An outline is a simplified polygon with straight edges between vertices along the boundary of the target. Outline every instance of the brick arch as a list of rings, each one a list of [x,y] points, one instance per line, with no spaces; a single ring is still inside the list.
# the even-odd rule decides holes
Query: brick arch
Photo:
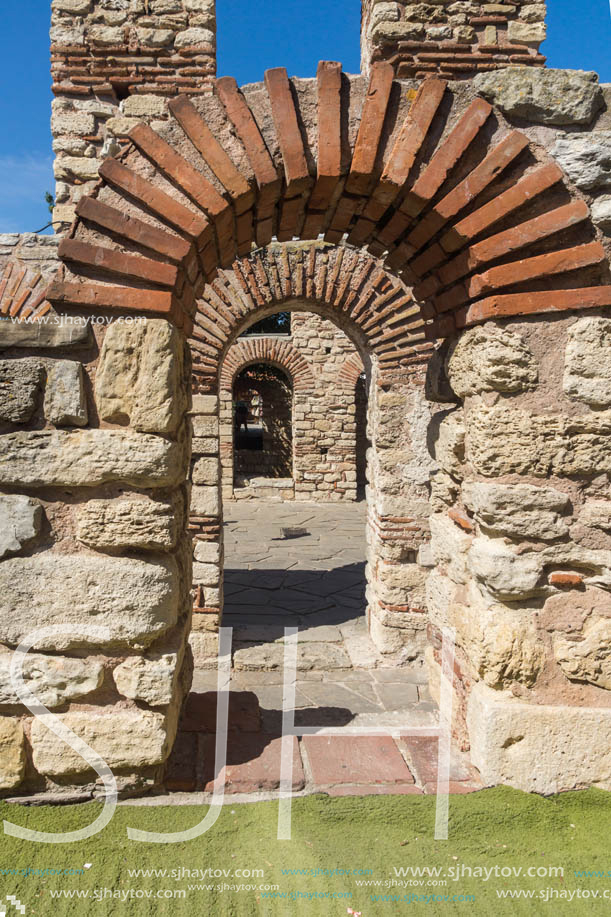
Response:
[[[356,385],[365,368],[363,362],[358,354],[354,354],[347,359],[338,372],[338,382],[344,382],[350,385]]]
[[[220,375],[220,392],[231,392],[234,379],[241,370],[255,363],[267,363],[278,367],[284,371],[292,381],[294,391],[308,392],[314,385],[314,379],[310,368],[299,352],[289,341],[279,340],[271,338],[258,338],[256,339],[236,341],[229,349],[224,359]]]
[[[405,370],[427,359],[433,345],[425,340],[424,323],[409,290],[403,282],[384,269],[382,263],[367,253],[320,242],[273,244],[233,263],[231,270],[221,270],[215,280],[205,287],[194,316],[191,340],[195,389],[203,392],[213,389],[226,354],[237,336],[255,320],[286,308],[318,312],[344,330],[364,356],[377,356],[381,379],[402,366]]]
[[[390,63],[374,63],[369,81],[343,76],[339,63],[321,62],[316,80],[289,80],[283,68],[267,71],[264,84],[240,91],[232,78],[217,80],[214,94],[189,99],[182,94],[168,103],[171,120],[156,131],[142,123],[131,129],[124,153],[101,164],[99,186],[79,202],[75,224],[60,247],[64,275],[46,291],[53,306],[141,312],[166,317],[189,333],[206,282],[210,285],[238,260],[273,241],[314,240],[322,234],[326,241],[381,262],[413,289],[430,340],[487,319],[611,305],[607,258],[587,206],[552,159],[519,130],[511,130],[486,100],[453,93],[442,78],[426,78],[417,90],[394,79]],[[392,309],[384,319],[384,328],[394,335]],[[215,301],[220,326],[223,306]]]

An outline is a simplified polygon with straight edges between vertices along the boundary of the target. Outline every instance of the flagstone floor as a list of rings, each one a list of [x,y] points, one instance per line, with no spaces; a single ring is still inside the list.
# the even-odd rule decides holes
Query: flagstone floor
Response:
[[[295,715],[296,727],[391,728],[405,736],[309,735],[293,739],[293,792],[298,793],[324,792],[332,795],[435,792],[437,775],[437,738],[407,736],[410,727],[435,727],[439,716],[427,688],[423,670],[402,657],[391,659],[378,653],[367,633],[365,590],[365,504],[320,504],[256,500],[225,503],[225,605],[223,625],[233,627],[233,665],[230,692],[228,757],[224,772],[225,792],[239,795],[268,794],[279,786],[285,639],[285,627],[297,628],[298,638]],[[166,787],[173,792],[211,792],[214,777],[217,683],[216,670],[197,669],[180,726],[178,739],[167,769]],[[464,793],[481,787],[476,774],[463,755],[453,753],[451,791]]]

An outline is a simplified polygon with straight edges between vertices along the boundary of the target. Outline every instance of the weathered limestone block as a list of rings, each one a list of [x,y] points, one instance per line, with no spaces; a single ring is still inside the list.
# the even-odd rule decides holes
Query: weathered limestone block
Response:
[[[218,651],[219,645],[219,637],[218,633],[197,631],[199,632],[192,632],[189,637],[189,642],[193,655],[195,665],[199,666],[203,665],[209,667],[213,664],[217,664]]]
[[[578,519],[579,523],[590,528],[597,528],[607,532],[611,532],[611,501],[589,501],[581,509]]]
[[[171,29],[136,28],[138,40],[143,47],[150,47],[155,48],[164,47],[172,43],[174,37],[174,33]]]
[[[182,514],[176,501],[155,500],[143,495],[135,495],[131,498],[119,498],[111,500],[91,500],[80,505],[77,510],[77,536],[80,541],[94,548],[111,551],[130,547],[146,550],[170,551],[176,546]]]
[[[26,496],[10,494],[0,494],[0,559],[8,555],[20,551],[22,547],[35,539],[40,532],[43,518],[42,506],[35,500]]]
[[[420,589],[424,584],[426,573],[417,563],[393,564],[379,563],[375,584],[376,594],[381,601],[389,605],[403,605],[408,603],[414,590]]]
[[[204,563],[214,563],[219,564],[221,557],[221,549],[220,544],[213,542],[201,541],[197,540],[195,544],[194,551],[194,559],[199,562]]]
[[[426,640],[425,635],[425,618],[422,614],[406,612],[392,612],[375,606],[371,613],[369,622],[371,639],[380,653],[387,654],[402,652],[406,658],[416,658],[423,651]]]
[[[440,423],[437,432],[437,437],[434,443],[434,457],[441,469],[456,478],[462,478],[462,465],[464,461],[465,435],[464,419],[462,410],[456,410],[447,414]]]
[[[467,458],[478,472],[487,477],[494,477],[514,473],[547,477],[551,473],[563,476],[599,474],[611,470],[611,451],[608,446],[611,429],[611,411],[569,417],[555,414],[538,415],[529,411],[511,408],[501,404],[490,407],[480,403],[470,409],[467,417],[466,448]]]
[[[174,44],[176,49],[195,47],[205,45],[214,47],[216,43],[215,33],[209,29],[193,27],[177,33]]]
[[[431,512],[438,513],[444,512],[447,508],[455,503],[460,491],[460,486],[451,476],[444,472],[439,471],[431,476],[430,482],[431,494],[430,498]]]
[[[115,46],[124,44],[124,28],[101,25],[96,25],[89,28],[88,36],[91,41],[98,45]]]
[[[192,480],[195,485],[217,485],[220,475],[220,469],[217,457],[204,457],[197,460],[193,466],[192,475]]]
[[[477,92],[508,115],[554,125],[588,124],[604,104],[603,94],[596,73],[589,71],[537,68],[506,68],[474,76],[473,84]]]
[[[46,367],[47,375],[44,402],[44,411],[46,420],[57,426],[83,426],[87,424],[88,416],[84,383],[83,368],[81,363],[67,360],[48,361]]]
[[[566,512],[569,506],[569,498],[561,492],[551,488],[542,488],[527,484],[507,485],[492,483],[464,483],[462,487],[462,495],[464,503],[473,513],[478,524],[488,531],[517,538],[530,538],[544,540],[554,540],[568,535],[568,525],[561,515]]]
[[[533,47],[538,48],[539,44],[545,40],[546,36],[546,27],[544,23],[532,22],[534,23],[523,22],[516,20],[512,20],[508,22],[507,36],[510,43],[524,44]]]
[[[83,659],[29,653],[24,657],[23,664],[24,683],[43,705],[52,708],[84,696],[99,688],[103,680],[103,664],[91,658]],[[13,653],[3,651],[0,655],[0,705],[20,705],[21,701],[10,679],[10,670]]]
[[[153,707],[169,705],[174,699],[184,653],[184,647],[178,652],[150,652],[142,657],[131,657],[114,669],[113,677],[119,693],[126,697],[146,703]]]
[[[190,512],[195,515],[208,516],[215,516],[220,514],[220,503],[219,490],[218,486],[210,486],[198,485],[192,487],[191,492]]]
[[[453,391],[461,398],[486,391],[513,392],[523,391],[534,387],[538,378],[538,367],[535,357],[519,335],[491,322],[463,332],[446,358],[446,371]]]
[[[42,365],[40,361],[31,359],[20,359],[16,360],[0,360],[0,420],[16,423],[28,423],[36,409],[43,376]]]
[[[468,576],[466,557],[473,541],[473,536],[465,532],[444,513],[433,513],[430,518],[431,544],[434,559],[436,563],[443,565],[448,576],[456,583],[466,583]]]
[[[165,115],[166,111],[166,101],[164,97],[149,94],[131,95],[122,102],[120,108],[123,114],[127,116],[139,118]]]
[[[195,415],[192,417],[193,431],[193,436],[197,438],[205,438],[218,437],[219,433],[219,422],[216,416]]]
[[[611,229],[611,197],[605,195],[592,203],[591,210],[592,220],[608,234]]]
[[[65,134],[75,134],[81,137],[88,135],[95,134],[96,128],[95,117],[91,114],[80,111],[73,111],[61,110],[54,106],[51,121],[51,128],[54,136]]]
[[[151,711],[110,708],[107,712],[98,714],[91,711],[66,713],[59,716],[60,721],[99,754],[113,770],[126,769],[137,769],[163,763],[169,752],[170,738],[166,718],[163,714]],[[48,730],[40,720],[33,720],[31,732],[31,740],[34,767],[42,774],[55,777],[88,773],[91,769],[86,761]]]
[[[563,391],[570,397],[596,407],[607,407],[611,405],[611,320],[598,317],[578,319],[568,330],[568,338],[565,356],[565,370],[563,380]]]
[[[0,722],[0,790],[12,789],[20,785],[23,779],[25,771],[25,762],[24,735],[21,723],[17,720],[11,718],[1,717]]]
[[[483,595],[472,580],[466,587],[457,587],[438,571],[433,571],[427,579],[427,605],[432,623],[439,628],[449,626],[455,629],[457,642],[463,649],[474,677],[483,679],[490,686],[499,686],[515,680],[527,685],[533,684],[542,668],[545,660],[545,645],[537,633],[530,613],[496,602]]]
[[[475,578],[491,593],[498,599],[509,601],[528,598],[543,594],[546,590],[546,585],[542,578],[545,560],[544,553],[533,553],[517,554],[501,539],[493,539],[481,534],[474,539],[468,555],[468,567]]]
[[[168,321],[157,319],[130,325],[116,322],[109,327],[105,337],[95,383],[96,401],[101,419],[114,423],[129,424],[138,431],[175,434],[187,407],[186,391],[183,382],[183,358],[184,348],[181,334]]]
[[[53,0],[52,5],[53,10],[63,11],[77,15],[81,15],[90,11],[92,0]]]
[[[55,158],[54,165],[54,175],[56,180],[73,182],[75,178],[84,181],[94,181],[98,179],[99,173],[100,160],[94,157],[78,156],[63,156]]]
[[[50,318],[54,320],[48,324],[23,322],[16,323],[6,320],[0,320],[0,347],[5,348],[11,347],[22,348],[43,349],[59,347],[81,347],[88,344],[91,339],[91,330],[90,326],[77,320],[73,323],[62,325],[60,317],[52,313]]]
[[[592,616],[584,625],[583,631],[570,640],[560,635],[556,635],[553,642],[555,658],[567,677],[572,680],[594,684],[611,691],[611,619],[607,617],[598,617]]]
[[[208,395],[194,394],[192,397],[192,406],[190,414],[195,415],[214,415],[218,414],[219,400],[217,395]]]
[[[193,562],[193,583],[213,587],[218,586],[220,578],[220,567],[216,564],[211,563]]]
[[[172,558],[147,562],[137,559],[82,555],[62,555],[47,551],[32,557],[7,559],[0,564],[0,642],[15,646],[29,633],[39,627],[61,625],[73,627],[74,633],[46,637],[36,641],[35,649],[65,650],[91,646],[147,646],[176,622],[180,592],[178,568]],[[85,632],[88,626],[108,628],[108,639]]]
[[[12,433],[2,436],[3,451],[0,455],[0,485],[44,487],[49,486],[77,486],[92,487],[114,481],[141,487],[161,487],[179,485],[186,477],[184,442],[169,442],[158,436],[134,433],[134,431],[89,429],[75,431],[33,431]]]
[[[537,705],[524,703],[507,692],[496,691],[480,682],[474,686],[469,699],[467,722],[471,746],[471,759],[487,785],[505,784],[524,791],[548,794],[594,784],[606,789],[611,788],[611,708],[593,708],[558,705]]]
[[[589,191],[611,189],[611,159],[608,154],[611,143],[611,131],[598,131],[594,133],[580,133],[568,135],[557,140],[552,150],[552,154],[558,161],[561,166],[580,189]]]

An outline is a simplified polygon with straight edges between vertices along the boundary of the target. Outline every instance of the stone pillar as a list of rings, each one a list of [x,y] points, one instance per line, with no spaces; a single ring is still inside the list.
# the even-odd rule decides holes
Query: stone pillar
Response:
[[[101,159],[120,150],[125,134],[139,121],[153,122],[167,118],[166,99],[180,93],[210,93],[216,70],[216,25],[214,0],[87,0],[52,0],[51,49],[52,90],[54,94],[52,128],[54,140],[56,189],[55,221],[66,224],[73,222],[75,204],[94,187]]]
[[[192,448],[191,490],[189,520],[189,533],[192,537],[193,553],[193,622],[190,640],[196,665],[202,667],[216,664],[218,645],[218,632],[221,620],[223,599],[223,542],[220,456],[219,451],[219,398],[215,395],[194,395],[191,416],[193,433]]]
[[[433,687],[439,680],[439,640],[441,628],[448,625],[456,629],[456,731],[487,783],[507,783],[523,790],[549,793],[594,783],[611,788],[611,524],[610,475],[611,391],[608,368],[611,357],[611,321],[599,314],[536,321],[489,323],[463,333],[446,354],[446,371],[457,400],[436,431],[435,453],[440,469],[432,481],[432,549],[437,566],[428,579],[427,594],[433,644],[426,653]]]
[[[373,62],[383,60],[391,61],[398,77],[410,79],[439,74],[449,79],[470,78],[476,73],[515,65],[542,66],[546,59],[538,53],[539,44],[545,39],[545,3],[515,2],[483,3],[479,0],[454,3],[414,3],[407,0],[362,0],[361,51],[361,72],[368,73]]]
[[[425,400],[423,380],[410,383],[396,381],[389,387],[372,386],[369,409],[369,427],[372,446],[369,451],[367,496],[368,516],[367,596],[370,633],[379,650],[386,654],[399,654],[402,659],[421,658],[425,647],[427,619],[424,590],[428,561],[429,515],[429,499],[428,480],[435,467],[427,448],[427,433],[434,408]]]
[[[34,648],[24,661],[25,684],[60,720],[100,753],[114,771],[121,791],[144,791],[160,782],[164,763],[173,744],[182,699],[189,688],[192,662],[187,642],[191,619],[191,560],[186,525],[190,433],[186,421],[190,368],[189,351],[181,334],[165,320],[125,319],[94,330],[74,314],[42,336],[38,325],[0,323],[0,453],[0,789],[6,794],[38,792],[80,794],[85,800],[100,791],[100,782],[86,763],[25,709],[8,674],[14,648],[37,627],[61,628],[34,638]]]

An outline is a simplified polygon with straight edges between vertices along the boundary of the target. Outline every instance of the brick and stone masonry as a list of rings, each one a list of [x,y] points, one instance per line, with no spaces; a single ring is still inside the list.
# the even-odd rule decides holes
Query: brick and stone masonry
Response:
[[[371,634],[382,654],[405,659],[426,657],[433,694],[439,683],[439,634],[447,624],[457,629],[455,733],[485,780],[543,792],[588,785],[611,786],[609,463],[610,250],[609,89],[588,73],[519,66],[520,54],[510,67],[452,80],[436,70],[423,80],[379,58],[366,76],[346,76],[335,62],[321,62],[315,79],[290,79],[281,68],[243,90],[226,77],[195,93],[171,93],[161,115],[140,122],[89,177],[67,172],[68,202],[81,192],[76,220],[59,244],[60,269],[53,278],[55,244],[35,237],[0,237],[0,472],[2,531],[0,571],[0,780],[3,793],[70,792],[88,798],[96,789],[93,775],[19,705],[7,675],[11,651],[35,622],[68,624],[74,632],[38,642],[26,678],[46,704],[105,756],[125,791],[143,791],[160,782],[193,663],[213,658],[222,611],[222,517],[219,399],[223,362],[243,330],[255,321],[287,308],[314,312],[339,327],[358,347],[369,384],[368,525],[368,615]],[[78,633],[93,618],[110,629],[104,645]],[[93,325],[55,323],[58,316],[96,318]],[[102,82],[76,82],[97,100]],[[531,7],[513,5],[507,30]],[[82,13],[96,18],[106,6],[82,3]],[[190,588],[194,562],[199,580],[194,609]],[[198,483],[188,479],[196,455]]]

